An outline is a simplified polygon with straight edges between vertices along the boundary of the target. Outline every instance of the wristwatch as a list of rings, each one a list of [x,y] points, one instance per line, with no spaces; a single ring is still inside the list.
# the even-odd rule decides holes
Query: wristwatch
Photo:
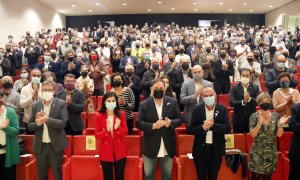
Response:
[[[283,128],[283,124],[282,123],[278,123],[277,126],[279,128]]]

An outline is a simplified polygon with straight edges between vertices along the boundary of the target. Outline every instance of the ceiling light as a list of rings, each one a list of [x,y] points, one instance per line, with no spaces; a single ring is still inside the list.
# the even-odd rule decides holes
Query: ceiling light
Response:
[[[147,11],[151,12],[153,10],[149,9]]]
[[[244,6],[248,5],[246,4],[248,3],[243,3]]]
[[[198,11],[198,9],[194,9],[194,11]]]
[[[121,5],[125,6],[128,4],[124,3]]]
[[[195,5],[198,3],[195,2],[191,4]]]
[[[162,4],[162,2],[157,2],[158,4]]]
[[[71,6],[74,8],[77,6],[74,4]]]
[[[253,12],[253,10],[248,11],[251,12]]]
[[[99,4],[101,3],[96,3],[97,6],[101,5]]]
[[[228,9],[229,12],[230,10],[230,12],[234,10],[230,9]]]
[[[223,2],[220,2],[219,5],[223,5]]]
[[[274,6],[271,5],[267,7],[271,8]]]
[[[176,8],[171,8],[172,11],[176,10],[174,9]]]
[[[88,12],[92,12],[92,10],[88,10]]]

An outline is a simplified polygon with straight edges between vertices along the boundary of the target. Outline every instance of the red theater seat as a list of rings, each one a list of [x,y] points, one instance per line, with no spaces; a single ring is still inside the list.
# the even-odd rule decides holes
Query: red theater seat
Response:
[[[27,154],[34,154],[32,147],[33,139],[34,136],[32,135],[20,135],[18,136],[24,140],[25,149]]]
[[[133,112],[133,127],[136,127],[135,122],[136,124],[137,113],[139,112]]]
[[[282,137],[278,138],[278,141],[279,151],[283,153],[287,151],[289,151],[291,142],[291,139],[293,135],[293,132],[284,132]]]
[[[125,180],[143,180],[143,165],[142,158],[141,158],[138,156],[127,156],[125,170]]]
[[[73,142],[72,149],[73,155],[91,155],[93,156],[98,154],[99,150],[100,140],[97,140],[96,138],[96,150],[86,150],[86,136],[82,135],[83,136],[73,136]]]
[[[283,155],[280,151],[278,154],[278,159],[276,171],[272,174],[272,180],[282,180],[284,177],[284,170],[285,172],[283,164],[284,163],[283,160]]]
[[[106,92],[107,92],[111,91],[112,87],[111,88],[110,84],[106,84]]]
[[[198,180],[196,170],[193,159],[190,159],[186,156],[188,155],[182,155],[178,158],[176,158],[177,164],[177,179],[180,180]]]
[[[286,157],[284,156],[282,157],[283,161],[283,178],[284,180],[288,180],[289,178],[290,164],[290,160]]]
[[[13,82],[15,82],[20,79],[21,79],[21,76],[12,76]]]
[[[242,178],[242,165],[240,164],[238,168],[238,171],[234,174],[230,168],[226,165],[226,160],[224,156],[223,157],[222,163],[218,174],[218,180],[247,180],[248,178],[248,173],[247,173],[245,178]],[[246,161],[246,169],[248,164]]]
[[[187,153],[192,153],[192,149],[194,141],[194,136],[192,135],[178,135],[177,137],[177,141],[176,152],[177,156],[183,155],[187,155]]]
[[[220,94],[222,95],[218,95],[217,99],[218,103],[219,103],[225,106],[225,108],[226,106],[228,110],[233,110],[232,106],[231,108],[230,106],[230,102],[229,104],[230,100],[230,94]]]
[[[95,123],[97,112],[89,112],[88,115],[87,124],[87,128],[95,128]]]
[[[237,149],[241,150],[241,152],[245,153],[247,152],[246,145],[246,138],[244,134],[233,134],[234,136],[234,148],[232,149]]]
[[[82,112],[81,114],[84,126],[84,129],[87,128],[87,119],[86,112]]]
[[[103,176],[100,163],[100,160],[98,156],[88,155],[72,155],[71,158],[70,179],[73,180],[99,180],[103,179]]]
[[[25,166],[29,163],[34,160],[34,155],[30,154],[25,154],[27,155],[21,155],[20,158],[20,163],[16,165],[16,175],[18,180],[23,180],[27,179],[24,177],[26,177],[25,170]]]
[[[174,129],[176,130],[175,131],[176,137],[179,135],[186,135],[187,134],[186,129],[186,127],[178,127]]]
[[[130,156],[141,156],[141,137],[138,135],[130,135],[129,137],[129,135],[125,137],[125,142],[127,149],[127,155]]]
[[[97,96],[92,96],[93,105],[95,110],[97,110]]]
[[[144,101],[145,99],[144,95],[140,95],[140,102]]]
[[[261,89],[262,92],[268,92],[268,90],[266,86],[265,85],[265,81],[260,81]]]

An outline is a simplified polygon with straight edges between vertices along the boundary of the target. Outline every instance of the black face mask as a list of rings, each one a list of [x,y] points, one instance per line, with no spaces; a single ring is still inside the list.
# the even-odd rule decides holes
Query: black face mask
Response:
[[[179,49],[179,53],[182,54],[184,53],[184,49]]]
[[[269,103],[262,103],[261,105],[260,103],[260,108],[265,111],[270,109],[271,108],[271,104]]]
[[[87,77],[88,72],[83,72],[81,73],[82,77]]]
[[[283,55],[286,57],[284,58],[288,58],[288,53],[283,53]]]
[[[132,77],[134,73],[132,72],[127,72],[125,73],[128,77]]]
[[[154,90],[153,95],[154,98],[157,99],[162,99],[164,95],[164,90]]]
[[[211,49],[206,49],[206,52],[209,53],[211,52]]]
[[[145,45],[147,49],[148,48],[150,47],[150,44],[147,44]]]
[[[183,64],[182,65],[182,69],[184,70],[188,70],[189,68],[189,64],[185,63]]]
[[[260,48],[261,47],[265,45],[262,43],[259,44]]]
[[[170,63],[171,62],[174,62],[174,58],[169,58]]]
[[[101,47],[104,47],[106,45],[104,44],[100,44]]]
[[[159,70],[159,64],[153,64],[152,67],[152,69],[156,71],[157,70]]]
[[[6,49],[6,50],[9,54],[11,51],[11,49]]]
[[[114,87],[120,87],[122,84],[122,82],[117,80],[114,80],[113,83]]]
[[[8,82],[4,82],[6,83],[2,83],[4,84],[2,85],[4,89],[9,89],[13,87],[12,83]]]
[[[56,58],[56,54],[55,53],[51,53],[51,58],[54,59]]]
[[[140,48],[140,45],[136,45],[136,48]]]
[[[259,59],[259,55],[254,55],[255,59]]]
[[[225,55],[227,54],[223,53],[219,55],[221,56],[220,57],[223,59],[227,56]]]
[[[69,57],[68,60],[70,62],[72,62],[74,58],[73,57]]]
[[[128,56],[131,56],[131,52],[126,52],[127,57]]]
[[[83,51],[88,51],[88,49],[87,48],[83,48]]]
[[[247,60],[249,63],[253,62],[254,59],[252,58],[247,58]]]

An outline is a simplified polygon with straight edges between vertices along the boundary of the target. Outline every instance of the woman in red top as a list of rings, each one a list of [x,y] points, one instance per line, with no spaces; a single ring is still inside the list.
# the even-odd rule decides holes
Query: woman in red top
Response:
[[[126,161],[126,150],[124,138],[128,133],[128,129],[127,129],[125,113],[123,111],[119,111],[119,107],[117,97],[114,92],[108,92],[104,94],[102,102],[102,107],[99,112],[96,119],[95,124],[95,134],[96,138],[101,140],[100,150],[99,148],[100,159],[104,175],[104,180],[113,180],[113,165],[115,169],[115,174],[116,180],[124,180],[124,173]]]

